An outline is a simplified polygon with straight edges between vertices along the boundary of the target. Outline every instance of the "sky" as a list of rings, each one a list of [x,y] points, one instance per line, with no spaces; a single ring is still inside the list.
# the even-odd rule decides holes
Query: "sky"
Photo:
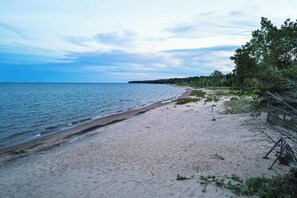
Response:
[[[261,17],[266,17],[279,27],[288,18],[297,19],[297,0],[227,0],[223,1],[215,0],[103,0],[50,0],[46,1],[36,0],[10,0],[0,2],[0,82],[127,82],[131,80],[145,80],[208,75],[216,69],[226,73],[232,72],[235,64],[228,58],[233,55],[235,50],[250,40],[252,31],[260,28]]]

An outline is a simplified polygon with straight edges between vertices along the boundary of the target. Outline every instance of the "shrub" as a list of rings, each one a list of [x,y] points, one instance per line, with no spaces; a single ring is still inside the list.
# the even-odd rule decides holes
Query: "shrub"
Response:
[[[262,176],[263,177],[253,177],[246,180],[244,188],[242,190],[242,194],[247,195],[257,195],[261,198],[281,198],[285,197],[288,198],[292,198],[297,196],[296,191],[294,192],[294,186],[292,186],[282,177],[278,177],[266,178]]]
[[[195,91],[191,91],[193,92],[189,95],[194,96],[204,98],[206,94],[206,92],[204,92],[201,90],[193,90]]]
[[[239,98],[235,97],[233,97],[229,100],[231,101],[227,101],[224,103],[225,109],[225,113],[229,114],[233,114],[246,113],[259,111],[259,108],[257,104],[259,103],[259,99],[255,99],[251,97],[243,97]]]

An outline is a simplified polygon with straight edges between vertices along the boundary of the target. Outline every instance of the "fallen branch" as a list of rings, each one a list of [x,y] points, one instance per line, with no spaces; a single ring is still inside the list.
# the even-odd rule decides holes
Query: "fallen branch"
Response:
[[[211,159],[214,159],[223,160],[225,159],[221,156],[217,154],[213,155],[210,155]]]

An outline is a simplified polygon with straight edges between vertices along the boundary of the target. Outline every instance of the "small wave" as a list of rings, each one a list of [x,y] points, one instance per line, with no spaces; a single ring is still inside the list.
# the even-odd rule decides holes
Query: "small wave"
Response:
[[[46,127],[45,130],[51,130],[56,129],[60,126],[59,125],[55,125],[55,126]]]
[[[32,137],[32,138],[36,138],[41,136],[41,134],[37,134]]]
[[[32,135],[34,134],[29,134],[26,132],[21,132],[23,133],[19,133],[13,134],[5,138],[1,139],[0,140],[0,148],[7,147],[5,146],[11,145],[18,144],[22,142],[24,142],[28,140],[36,138],[42,135],[40,134]]]
[[[21,133],[16,133],[4,138],[5,139],[12,139],[16,137],[19,137],[27,133],[25,132],[19,132]]]
[[[70,126],[73,125],[83,122],[85,122],[91,120],[91,118],[85,118],[87,119],[83,119],[69,123],[68,125],[71,124]]]
[[[120,99],[119,102],[133,102],[133,100],[129,99]]]
[[[103,117],[101,114],[100,116],[96,116],[91,119],[94,120],[95,120]]]

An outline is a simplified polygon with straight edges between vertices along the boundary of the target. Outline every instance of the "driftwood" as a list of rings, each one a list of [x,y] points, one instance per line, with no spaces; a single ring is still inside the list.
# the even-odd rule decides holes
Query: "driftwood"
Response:
[[[225,159],[221,156],[217,154],[213,155],[210,155],[211,159],[214,159],[223,160]]]

